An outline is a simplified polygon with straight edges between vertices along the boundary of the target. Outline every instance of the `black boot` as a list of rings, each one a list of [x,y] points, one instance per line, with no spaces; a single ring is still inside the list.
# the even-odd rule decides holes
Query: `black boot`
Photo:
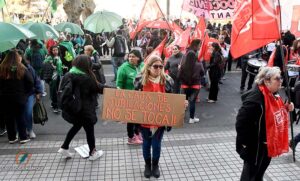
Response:
[[[152,160],[152,174],[155,178],[159,178],[160,176],[159,166],[158,163],[160,161],[156,160]]]
[[[144,177],[149,178],[150,178],[151,174],[151,157],[150,159],[146,159],[145,162],[145,164]]]

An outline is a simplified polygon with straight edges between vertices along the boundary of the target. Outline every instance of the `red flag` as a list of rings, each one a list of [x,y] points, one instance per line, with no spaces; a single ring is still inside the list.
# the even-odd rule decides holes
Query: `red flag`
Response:
[[[237,1],[237,6],[233,19],[232,31],[231,40],[232,43],[231,48],[231,53],[234,59],[259,48],[269,43],[278,39],[279,38],[273,38],[258,36],[256,33],[255,37],[256,35],[262,39],[254,39],[253,35],[252,20],[252,16],[257,17],[257,15],[256,14],[252,14],[252,0],[245,0],[241,1]],[[273,26],[276,24],[272,23],[272,27],[270,26],[264,27],[264,30],[269,29],[274,30],[272,31],[277,31],[278,27],[279,26]],[[254,31],[259,34],[257,30]],[[254,23],[255,26],[258,23]]]
[[[164,49],[167,38],[166,36],[161,43],[146,57],[144,61],[145,65],[146,64],[149,58],[150,57],[154,55],[161,57],[162,54]]]
[[[133,39],[134,38],[137,32],[138,32],[144,28],[146,24],[145,25],[145,21],[149,21],[148,22],[152,20],[157,20],[163,18],[164,18],[164,16],[156,0],[146,0],[140,15],[140,18],[138,23],[134,32],[136,33],[133,33],[132,32],[131,39]]]
[[[300,5],[295,5],[293,8],[292,22],[291,27],[291,31],[290,29],[291,33],[293,33],[296,37],[300,37]]]
[[[164,49],[164,54],[166,58],[170,57],[172,54],[172,49],[174,45],[178,45],[181,49],[181,51],[182,51],[187,48],[187,47],[189,43],[189,38],[191,30],[191,27],[188,28],[178,36],[177,37],[175,33],[175,40],[169,45]]]
[[[193,37],[192,36],[191,41],[195,39],[198,39],[203,40],[204,36],[204,34],[206,27],[205,21],[203,16],[202,15],[199,19],[199,21],[195,29]]]
[[[280,37],[279,26],[279,15],[277,11],[277,7],[275,5],[274,0],[253,0],[252,3],[252,23],[253,39],[277,39]]]
[[[174,22],[172,22],[173,32],[176,34],[180,35],[183,31],[180,26],[179,26]]]
[[[205,36],[202,42],[198,56],[198,61],[200,61],[202,59],[207,62],[209,62],[210,61],[211,53],[209,49],[212,43],[217,42],[215,43],[219,43],[219,41],[218,40],[214,38],[210,38],[206,33]]]
[[[134,29],[130,34],[130,38],[133,39],[136,35],[136,34],[142,30],[149,22],[150,24],[150,21],[145,21],[138,23]]]
[[[135,30],[135,27],[133,25],[132,20],[129,20],[128,25],[129,32],[130,36]]]
[[[173,31],[173,28],[171,23],[170,25],[167,21],[161,20],[156,20],[152,21],[145,26],[149,28],[165,29]]]

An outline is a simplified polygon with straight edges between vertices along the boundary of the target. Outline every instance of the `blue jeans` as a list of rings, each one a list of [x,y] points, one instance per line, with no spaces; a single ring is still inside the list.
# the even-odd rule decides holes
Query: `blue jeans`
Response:
[[[32,113],[33,111],[33,107],[35,100],[35,96],[34,94],[29,96],[25,105],[24,117],[25,121],[26,129],[28,132],[32,131],[33,121]]]
[[[187,99],[189,103],[189,107],[190,117],[192,119],[194,119],[195,111],[195,106],[196,100],[200,90],[198,89],[188,88],[184,88],[186,89],[181,89],[181,93],[186,95],[186,101]]]
[[[111,62],[112,64],[115,77],[116,80],[117,74],[118,67],[120,67],[124,61],[124,57],[111,57]]]
[[[143,153],[144,160],[151,159],[151,145],[152,147],[152,160],[159,160],[161,151],[161,142],[163,137],[164,131],[165,128],[163,127],[158,128],[153,136],[151,131],[150,128],[147,128],[141,127],[141,131],[143,139],[143,147],[142,145]]]

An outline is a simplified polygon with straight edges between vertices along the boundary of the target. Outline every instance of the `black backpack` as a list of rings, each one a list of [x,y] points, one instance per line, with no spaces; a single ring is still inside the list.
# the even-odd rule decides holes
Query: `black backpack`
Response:
[[[43,64],[42,71],[42,75],[43,81],[44,79],[46,83],[49,83],[52,79],[52,78],[54,71],[55,70],[50,62],[46,62]]]
[[[59,87],[58,94],[58,104],[60,108],[61,108],[63,113],[62,115],[64,119],[70,123],[72,123],[75,121],[74,120],[70,118],[71,117],[69,116],[74,117],[80,113],[81,109],[82,109],[82,105],[80,93],[80,88],[74,84],[73,77],[74,76],[70,73],[67,73],[63,78]],[[66,115],[68,116],[63,116]]]
[[[116,57],[124,57],[126,53],[126,47],[125,38],[124,38],[120,36],[116,36],[115,38],[114,47],[114,54],[112,54]]]

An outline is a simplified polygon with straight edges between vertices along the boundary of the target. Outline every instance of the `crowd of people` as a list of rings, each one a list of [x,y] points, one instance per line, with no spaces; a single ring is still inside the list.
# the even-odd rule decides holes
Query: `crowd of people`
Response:
[[[230,22],[224,25],[212,24],[208,22],[206,32],[214,41],[210,43],[202,59],[199,60],[198,55],[203,40],[195,39],[190,42],[188,47],[173,46],[171,56],[165,59],[165,55],[147,57],[151,52],[166,38],[168,46],[173,40],[171,31],[145,28],[131,41],[127,23],[124,19],[124,24],[116,32],[95,34],[90,32],[83,36],[67,34],[61,34],[58,40],[50,39],[44,42],[37,40],[21,40],[16,48],[2,53],[0,60],[0,122],[1,136],[7,132],[9,143],[13,144],[19,141],[23,144],[37,137],[33,131],[32,112],[34,103],[47,95],[46,87],[49,86],[51,105],[54,113],[58,114],[74,125],[67,134],[64,142],[58,152],[67,157],[72,157],[73,153],[69,152],[69,144],[82,126],[85,131],[90,152],[89,160],[95,160],[103,156],[103,151],[96,149],[95,143],[94,126],[97,121],[96,111],[98,107],[98,94],[102,94],[104,86],[120,89],[167,93],[184,94],[186,98],[185,105],[189,111],[189,119],[187,123],[192,124],[202,121],[196,115],[196,105],[201,87],[206,87],[209,92],[207,103],[216,103],[218,100],[219,84],[223,84],[225,79],[225,72],[232,70],[232,61],[237,61],[237,68],[241,68],[242,73],[240,90],[243,95],[243,104],[239,112],[236,125],[237,135],[237,151],[245,162],[241,180],[261,180],[273,156],[269,154],[268,124],[275,120],[267,113],[274,113],[279,110],[284,110],[281,118],[283,123],[287,123],[288,117],[287,112],[295,110],[293,104],[284,104],[278,93],[282,85],[282,76],[285,71],[284,67],[290,60],[300,67],[300,42],[289,31],[284,34],[282,45],[275,42],[234,60],[230,52],[230,35],[232,26]],[[142,145],[143,155],[145,162],[144,176],[148,179],[151,175],[157,178],[160,176],[159,161],[161,150],[161,142],[165,130],[170,131],[172,127],[152,125],[143,125],[132,123],[127,123],[128,145]],[[73,93],[80,101],[80,108],[77,112],[59,107],[62,101],[59,93],[67,91],[68,85],[72,85],[73,90],[78,90],[77,95]],[[101,59],[111,57],[111,63],[114,74],[113,86],[107,86],[106,80]],[[248,69],[250,58],[256,58],[268,62],[268,67],[261,67],[258,74],[251,74]],[[289,150],[285,142],[284,146],[275,143],[275,147],[281,146],[281,152],[273,155],[278,155]],[[180,27],[184,29],[190,26],[195,29],[194,25],[188,23],[184,24],[177,22]],[[300,140],[300,133],[294,138],[295,147]],[[281,52],[279,48],[283,48],[285,62],[281,62]],[[244,91],[246,79],[249,74],[247,92]],[[276,107],[269,106],[277,102]],[[143,62],[147,58],[147,63]]]

